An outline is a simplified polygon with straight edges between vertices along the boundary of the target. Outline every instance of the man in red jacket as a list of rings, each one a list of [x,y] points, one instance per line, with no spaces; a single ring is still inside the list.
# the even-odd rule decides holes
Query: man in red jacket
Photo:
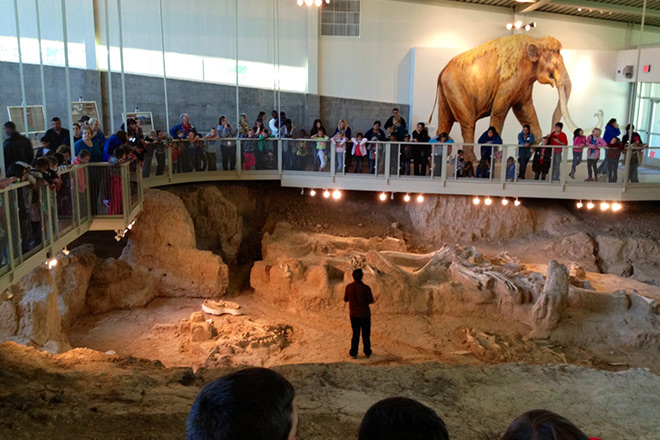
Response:
[[[370,341],[371,316],[369,305],[375,302],[371,288],[362,282],[363,272],[361,269],[355,269],[353,273],[354,282],[347,285],[345,291],[344,301],[349,303],[350,320],[353,332],[349,354],[354,360],[357,356],[360,336],[360,332],[362,332],[363,347],[365,356],[369,358],[372,353]]]

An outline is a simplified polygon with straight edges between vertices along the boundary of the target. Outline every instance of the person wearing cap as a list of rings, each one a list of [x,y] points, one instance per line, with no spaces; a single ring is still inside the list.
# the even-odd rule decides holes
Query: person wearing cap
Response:
[[[375,301],[370,287],[362,282],[363,274],[362,269],[355,269],[352,274],[354,282],[347,285],[345,290],[344,301],[349,303],[349,312],[352,330],[351,347],[349,353],[350,357],[354,359],[357,357],[360,337],[360,333],[362,333],[363,349],[365,355],[368,359],[372,354],[370,337],[371,323],[371,315],[369,305],[374,303]]]
[[[55,149],[61,145],[65,145],[70,146],[70,131],[62,127],[61,121],[59,117],[53,117],[51,120],[51,128],[47,130],[44,136],[48,139],[51,148]]]
[[[10,165],[18,161],[21,161],[31,165],[34,158],[34,154],[30,140],[26,137],[17,132],[16,127],[14,122],[8,121],[3,125],[5,134],[5,138],[3,145],[4,158],[6,170],[8,170]]]

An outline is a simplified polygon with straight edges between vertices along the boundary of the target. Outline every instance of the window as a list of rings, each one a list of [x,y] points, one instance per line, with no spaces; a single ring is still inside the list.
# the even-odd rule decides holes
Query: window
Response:
[[[324,4],[321,13],[321,36],[335,36],[360,37],[360,0],[333,0],[328,4]]]

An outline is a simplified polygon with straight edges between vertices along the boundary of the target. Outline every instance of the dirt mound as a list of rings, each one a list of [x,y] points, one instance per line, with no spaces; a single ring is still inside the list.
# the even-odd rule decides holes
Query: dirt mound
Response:
[[[300,414],[299,437],[322,440],[356,438],[360,420],[370,405],[383,398],[399,395],[417,399],[435,409],[445,421],[452,439],[480,438],[496,439],[514,417],[530,409],[545,408],[565,415],[591,436],[623,440],[651,439],[657,434],[656,409],[660,404],[660,378],[642,369],[613,373],[572,366],[529,366],[514,364],[484,367],[449,366],[433,363],[392,367],[366,367],[344,363],[327,365],[292,365],[275,368],[295,386]],[[0,404],[3,414],[0,424],[0,438],[25,439],[44,438],[119,439],[179,439],[184,437],[187,413],[201,386],[232,370],[201,369],[196,373],[186,368],[164,368],[157,362],[111,356],[88,350],[74,350],[62,355],[53,356],[11,343],[0,344]]]

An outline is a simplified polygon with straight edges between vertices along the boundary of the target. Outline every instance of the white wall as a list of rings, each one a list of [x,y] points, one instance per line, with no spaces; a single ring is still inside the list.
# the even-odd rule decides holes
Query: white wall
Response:
[[[650,47],[648,48],[642,48],[639,58],[639,72],[634,72],[637,68],[638,51],[635,49],[620,51],[617,56],[617,64],[616,81],[634,82],[637,77],[639,82],[656,82],[660,83],[660,47]],[[633,74],[632,78],[624,78],[623,68],[628,65],[633,66]],[[643,70],[644,66],[650,66],[650,72],[644,72]]]
[[[408,55],[411,48],[446,48],[458,53],[476,46],[491,39],[511,34],[504,26],[514,18],[511,14],[482,9],[428,5],[390,0],[362,0],[360,38],[336,37],[319,37],[319,88],[321,94],[333,96],[382,101],[409,102],[410,96],[407,80]],[[546,14],[531,14],[522,18],[525,22],[534,21],[538,24],[529,34],[535,37],[550,35],[559,38],[565,49],[578,50],[614,50],[625,49],[628,41],[637,42],[636,33],[628,31],[626,26],[622,24]],[[660,42],[659,29],[647,28],[644,43]],[[343,65],[350,66],[351,71],[364,73],[343,75],[338,73]]]

